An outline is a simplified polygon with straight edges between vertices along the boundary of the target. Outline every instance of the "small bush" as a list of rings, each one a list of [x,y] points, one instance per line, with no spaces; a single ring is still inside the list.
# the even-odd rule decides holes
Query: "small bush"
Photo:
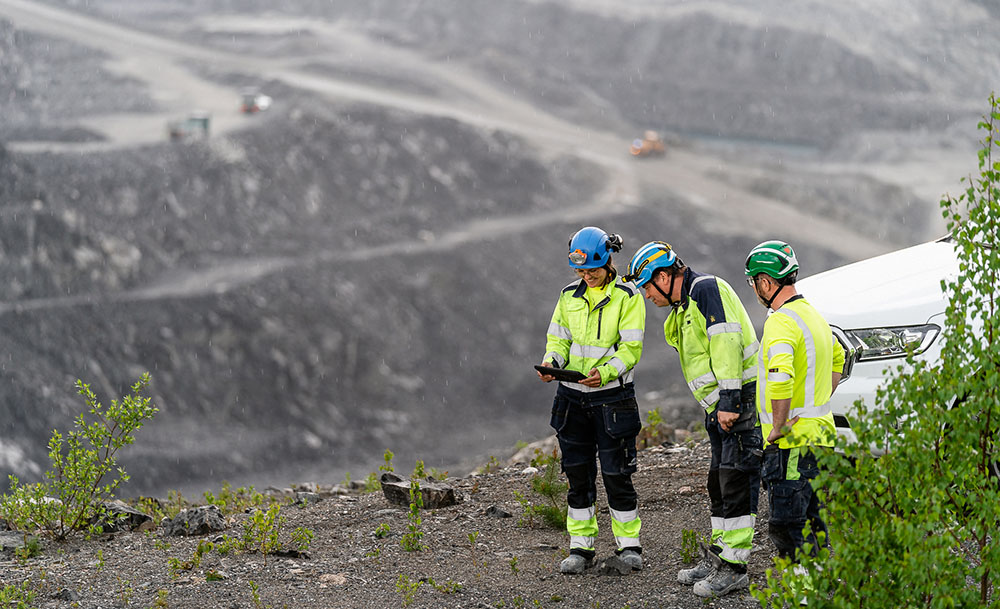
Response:
[[[20,585],[5,585],[0,591],[0,607],[15,607],[18,609],[27,609],[33,606],[34,599],[36,595],[35,591],[31,590],[28,582],[24,582]]]
[[[378,474],[372,471],[368,476],[365,481],[364,488],[364,492],[369,493],[373,493],[381,491],[381,485]]]
[[[215,505],[226,515],[241,513],[253,508],[258,508],[264,505],[266,498],[262,493],[257,492],[253,486],[233,489],[229,482],[224,482],[219,494],[215,495],[207,490],[203,495],[206,504]]]
[[[314,538],[314,533],[310,529],[303,527],[296,527],[293,531],[291,535],[292,540],[295,545],[297,551],[302,552],[308,551]]]
[[[385,472],[394,472],[393,460],[394,454],[387,448],[384,453],[384,464],[379,466],[379,470]]]
[[[697,561],[702,555],[700,544],[704,543],[708,540],[704,534],[700,534],[692,529],[683,529],[680,550],[681,559],[684,564],[691,564]]]
[[[243,547],[247,549],[253,549],[257,551],[264,557],[265,563],[267,555],[281,548],[279,538],[281,526],[285,520],[280,515],[280,505],[273,504],[266,510],[258,509],[253,512],[244,527],[243,540]]]
[[[407,532],[402,536],[401,545],[405,551],[421,551],[427,547],[421,541],[424,534],[421,528],[422,521],[420,512],[423,507],[423,500],[420,488],[419,479],[423,477],[424,471],[424,463],[418,460],[410,481],[410,500]]]
[[[521,506],[523,511],[519,522],[521,526],[533,527],[537,517],[548,526],[561,530],[565,528],[567,511],[566,498],[568,484],[561,480],[561,470],[558,456],[555,451],[548,454],[536,450],[536,454],[531,462],[532,466],[541,469],[539,473],[532,477],[530,483],[533,493],[545,501],[540,504],[534,504],[521,493],[515,490],[514,496]]]
[[[500,470],[502,466],[496,456],[490,455],[488,462],[479,469],[479,473],[484,474],[489,474],[494,473]]]
[[[10,475],[10,491],[0,499],[0,511],[9,522],[22,531],[39,530],[51,533],[59,541],[73,533],[85,529],[93,535],[102,531],[99,523],[108,521],[110,517],[102,503],[113,497],[117,488],[129,478],[125,470],[117,465],[116,455],[121,448],[134,442],[134,434],[159,411],[143,393],[151,379],[147,372],[131,387],[131,393],[119,401],[114,399],[107,408],[100,403],[88,385],[78,379],[76,386],[78,394],[83,397],[92,420],[88,421],[83,413],[74,422],[75,428],[65,436],[58,431],[54,431],[48,445],[52,469],[46,472],[44,482],[23,485],[16,476]],[[112,472],[118,474],[105,481]]]

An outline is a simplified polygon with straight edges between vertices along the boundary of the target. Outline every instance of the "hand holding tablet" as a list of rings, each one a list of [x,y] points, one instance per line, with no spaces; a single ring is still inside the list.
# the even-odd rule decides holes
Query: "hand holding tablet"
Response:
[[[539,365],[535,365],[534,368],[543,375],[549,375],[560,381],[577,382],[586,378],[586,375],[578,371],[562,369]]]

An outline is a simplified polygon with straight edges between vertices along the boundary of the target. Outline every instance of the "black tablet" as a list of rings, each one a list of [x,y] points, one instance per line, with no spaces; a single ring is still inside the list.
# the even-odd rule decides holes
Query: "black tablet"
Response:
[[[554,376],[559,381],[577,382],[587,377],[585,375],[578,371],[535,365],[534,368],[542,374]]]

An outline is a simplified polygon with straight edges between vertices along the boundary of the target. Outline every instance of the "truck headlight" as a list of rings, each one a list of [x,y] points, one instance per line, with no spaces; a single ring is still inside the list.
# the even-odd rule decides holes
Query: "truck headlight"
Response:
[[[857,361],[868,361],[904,357],[910,352],[918,354],[926,350],[933,342],[941,331],[940,327],[933,324],[928,325],[846,330],[845,334],[857,347]]]

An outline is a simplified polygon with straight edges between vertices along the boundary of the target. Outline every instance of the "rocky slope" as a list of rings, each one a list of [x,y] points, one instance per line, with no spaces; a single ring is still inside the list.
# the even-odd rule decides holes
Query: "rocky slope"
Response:
[[[194,559],[198,543],[241,534],[248,515],[234,515],[225,531],[190,537],[165,537],[162,530],[109,534],[89,541],[47,542],[41,556],[21,563],[7,555],[0,558],[0,585],[26,584],[37,594],[34,606],[53,609],[74,606],[105,607],[184,607],[192,609],[259,607],[317,609],[403,607],[610,607],[698,609],[705,606],[740,609],[760,606],[745,592],[706,603],[676,581],[676,570],[685,567],[681,559],[683,530],[707,533],[707,492],[704,488],[709,456],[706,443],[692,443],[682,446],[659,446],[639,452],[640,469],[635,478],[639,498],[645,570],[624,574],[600,566],[614,551],[605,499],[600,495],[598,564],[578,576],[563,576],[557,570],[568,543],[564,532],[544,526],[537,518],[528,526],[517,492],[536,505],[544,500],[531,492],[529,463],[520,462],[478,476],[449,478],[442,483],[454,489],[460,501],[457,505],[421,512],[424,551],[412,552],[403,549],[400,541],[409,528],[408,508],[389,503],[382,492],[326,496],[321,500],[282,508],[281,544],[292,549],[291,532],[297,527],[307,527],[314,535],[306,557],[265,557],[257,553],[205,553],[198,565],[187,569],[170,567]],[[774,550],[766,536],[766,497],[763,493],[755,549],[750,562],[751,581],[760,586]]]
[[[506,257],[531,236],[521,233],[504,242],[487,233],[470,240],[465,256],[437,251],[434,242],[459,231],[474,218],[544,211],[590,186],[560,161],[546,167],[511,149],[521,144],[501,134],[474,133],[449,122],[404,123],[390,113],[360,109],[341,115],[308,114],[292,108],[288,120],[277,119],[217,149],[212,143],[161,147],[141,155],[112,153],[82,157],[43,156],[15,162],[11,170],[33,178],[39,188],[20,214],[7,211],[7,292],[15,301],[0,319],[12,355],[21,365],[7,369],[7,426],[25,431],[11,443],[36,459],[51,428],[64,428],[77,407],[66,389],[76,376],[95,383],[107,400],[118,396],[140,370],[150,370],[161,414],[149,430],[166,449],[178,443],[202,448],[168,456],[176,481],[202,466],[228,477],[234,469],[256,469],[276,449],[293,457],[332,453],[339,462],[365,444],[399,449],[397,439],[430,432],[429,424],[461,403],[472,417],[518,392],[463,383],[445,396],[440,390],[455,373],[483,378],[498,364],[475,354],[496,331],[477,322],[477,315],[495,308],[496,288],[467,291],[469,283],[487,285],[489,256]],[[548,313],[534,314],[543,286],[533,284],[515,306],[533,325],[511,328],[499,357],[508,360],[536,357],[528,335],[538,335]],[[557,270],[550,269],[550,285],[560,283]],[[516,188],[506,182],[517,174]]]
[[[736,0],[700,5],[663,0],[622,7],[617,3],[598,0],[456,0],[415,4],[406,0],[383,0],[362,5],[344,0],[298,0],[278,6],[259,0],[185,0],[168,4],[96,0],[82,4],[71,0],[46,0],[54,4],[111,16],[151,28],[167,27],[190,39],[242,52],[300,53],[319,46],[325,34],[305,21],[296,26],[275,26],[279,34],[225,27],[226,20],[266,12],[274,18],[314,16],[441,60],[472,66],[509,89],[578,122],[615,127],[643,126],[702,136],[802,143],[822,149],[860,132],[934,130],[977,118],[1000,64],[991,49],[998,44],[989,24],[997,15],[988,2],[963,1],[946,5],[926,0],[909,5],[906,10],[854,1],[832,6],[824,2],[806,2],[791,8],[781,1],[755,2]],[[350,69],[351,57],[328,56],[318,63]],[[359,72],[359,80],[377,76]]]

